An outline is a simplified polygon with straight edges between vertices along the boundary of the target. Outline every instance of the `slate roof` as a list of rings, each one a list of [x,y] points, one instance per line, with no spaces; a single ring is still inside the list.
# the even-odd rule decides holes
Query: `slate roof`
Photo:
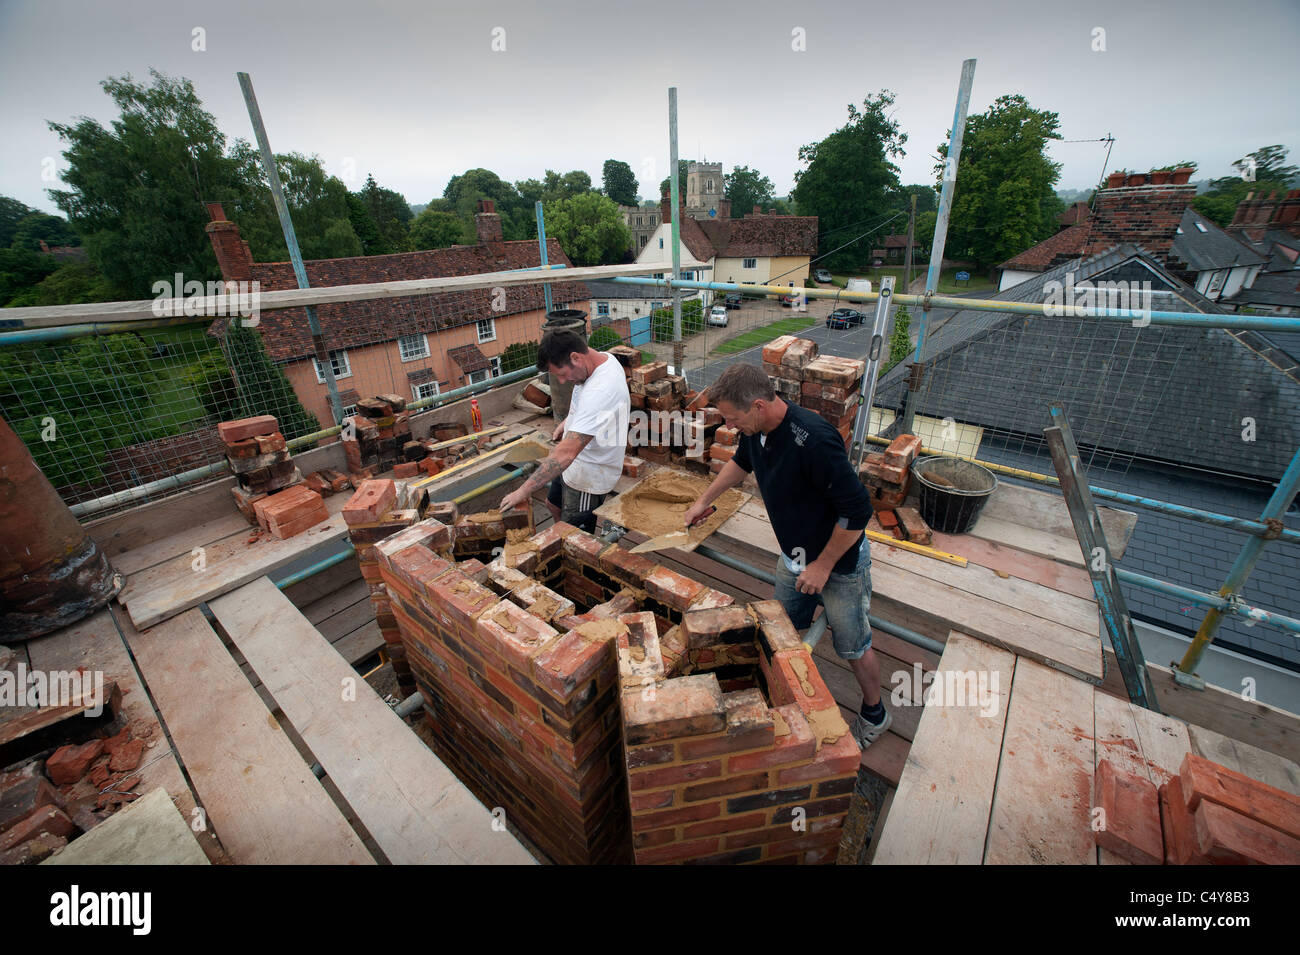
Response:
[[[1071,317],[1048,318],[970,309],[957,311],[929,326],[922,359],[927,365],[927,378],[917,408],[922,414],[976,424],[1040,447],[1049,404],[1062,401],[1078,443],[1127,462],[1133,458],[1277,480],[1300,444],[1300,384],[1221,329],[1155,325],[1139,328],[1130,323]],[[1090,258],[1071,260],[992,297],[1001,301],[1044,302],[1046,283],[1074,274],[1074,281],[1150,280],[1160,310],[1221,311],[1139,249],[1124,245]],[[879,380],[876,404],[902,410],[908,368],[901,362]],[[1257,422],[1256,442],[1241,441],[1242,419],[1249,417]]]
[[[1179,226],[1180,233],[1175,237],[1171,249],[1171,254],[1186,264],[1191,271],[1197,272],[1236,267],[1246,267],[1265,264],[1265,257],[1238,240],[1189,207],[1185,210]]]

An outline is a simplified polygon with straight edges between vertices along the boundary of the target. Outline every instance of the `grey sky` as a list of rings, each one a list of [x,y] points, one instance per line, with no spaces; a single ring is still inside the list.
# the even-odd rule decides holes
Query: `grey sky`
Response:
[[[668,171],[667,87],[679,87],[680,156],[757,167],[783,195],[792,187],[798,149],[844,124],[847,104],[885,87],[897,94],[896,116],[908,137],[902,182],[931,182],[932,155],[950,123],[962,59],[978,59],[971,112],[984,111],[999,94],[1023,93],[1035,108],[1058,111],[1065,139],[1117,138],[1109,168],[1146,168],[1188,158],[1201,164],[1197,177],[1232,174],[1231,161],[1264,144],[1282,143],[1299,163],[1300,5],[1293,0],[1186,0],[1178,3],[1001,1],[997,3],[681,2],[636,5],[605,2],[311,2],[229,0],[220,4],[143,0],[120,4],[42,0],[0,0],[0,142],[0,192],[53,212],[41,163],[62,150],[46,123],[87,115],[106,123],[116,115],[98,83],[111,74],[147,79],[149,67],[189,78],[229,139],[252,136],[234,73],[250,71],[275,151],[319,153],[329,170],[357,188],[368,172],[416,204],[441,194],[449,176],[482,165],[511,181],[581,168],[598,184],[606,157],[628,161],[648,196]],[[1101,174],[1104,145],[1062,142],[1051,149],[1064,168],[1058,188],[1088,188]],[[791,49],[794,29],[806,30],[806,52]],[[194,28],[205,30],[206,51],[192,50]],[[505,52],[491,50],[496,27],[504,29]],[[1105,52],[1092,51],[1096,27],[1104,29]]]

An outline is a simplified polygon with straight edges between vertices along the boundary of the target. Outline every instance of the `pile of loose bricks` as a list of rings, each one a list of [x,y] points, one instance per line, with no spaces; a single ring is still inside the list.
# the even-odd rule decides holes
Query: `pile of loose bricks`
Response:
[[[357,413],[344,421],[343,444],[348,466],[354,486],[360,487],[361,482],[379,473],[390,470],[398,463],[398,447],[410,436],[409,412],[405,411],[405,399],[398,395],[386,394],[356,401]]]
[[[1300,797],[1188,752],[1178,772],[1157,788],[1149,779],[1119,770],[1107,759],[1098,764],[1095,781],[1095,804],[1103,811],[1095,835],[1097,844],[1136,864],[1168,865],[1243,864],[1300,865]]]
[[[773,340],[762,348],[763,365],[779,397],[814,412],[830,423],[843,438],[846,448],[851,447],[854,422],[861,403],[861,386],[866,364],[860,360],[818,354],[817,342],[786,334]]]
[[[737,606],[731,597],[561,522],[536,534],[523,513],[461,514],[454,504],[421,501],[401,482],[371,480],[363,483],[344,511],[383,630],[397,669],[424,695],[435,750],[487,807],[504,807],[509,820],[555,862],[570,863],[716,861],[833,862],[861,754],[805,647],[776,601]]]
[[[136,799],[141,781],[138,771],[153,731],[138,720],[114,732],[112,727],[95,731],[104,735],[58,747],[46,758],[33,757],[0,771],[0,865],[35,863],[40,861],[81,834],[90,831],[117,808]]]
[[[917,435],[905,434],[893,439],[883,452],[867,454],[859,471],[860,478],[870,493],[873,516],[868,525],[868,530],[891,535],[896,538],[927,546],[932,543],[932,531],[916,508],[903,506],[911,486],[911,467],[922,447],[921,440]]]
[[[641,476],[645,462],[673,465],[701,473],[708,461],[708,446],[724,418],[715,408],[705,407],[705,394],[688,389],[684,376],[668,374],[668,365],[660,360],[644,365],[639,349],[621,345],[610,348],[608,353],[622,365],[628,386],[632,413],[643,412],[650,417],[657,411],[662,418],[649,418],[651,422],[663,420],[668,426],[658,429],[652,427],[639,429],[634,422],[630,423],[628,446],[637,452],[625,460],[624,473],[634,477]],[[680,415],[668,415],[687,411],[700,413],[700,417]]]
[[[327,520],[329,516],[321,494],[306,485],[299,470],[292,460],[276,418],[270,414],[218,423],[218,432],[225,446],[228,464],[238,481],[231,490],[237,507],[247,520],[276,538],[287,539]]]

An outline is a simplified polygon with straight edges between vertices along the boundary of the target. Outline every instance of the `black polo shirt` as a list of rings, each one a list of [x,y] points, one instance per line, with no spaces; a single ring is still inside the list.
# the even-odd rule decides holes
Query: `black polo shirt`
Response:
[[[821,417],[787,401],[787,411],[781,423],[760,442],[761,432],[752,436],[740,434],[733,461],[744,470],[754,473],[777,540],[787,557],[796,558],[796,548],[802,548],[807,565],[817,560],[837,525],[861,532],[872,515],[869,494],[854,471],[839,433]],[[847,550],[832,569],[838,573],[851,573],[856,569],[859,542]]]

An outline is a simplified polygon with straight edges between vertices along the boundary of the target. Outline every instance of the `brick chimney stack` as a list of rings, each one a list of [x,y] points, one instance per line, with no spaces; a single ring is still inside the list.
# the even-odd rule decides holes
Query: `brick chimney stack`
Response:
[[[1120,243],[1130,243],[1163,260],[1168,256],[1184,212],[1196,196],[1195,185],[1155,184],[1149,181],[1142,185],[1101,189],[1097,194],[1092,215],[1087,221],[1092,225],[1081,254],[1087,256],[1102,252]]]
[[[474,216],[477,237],[479,244],[486,247],[493,258],[500,264],[505,264],[505,255],[502,224],[500,216],[495,210],[495,204],[493,200],[481,199],[478,204],[479,211]]]
[[[717,206],[719,219],[731,219],[731,204],[729,200],[723,199],[719,201]]]
[[[672,222],[671,209],[671,200],[669,192],[665,192],[661,196],[660,210],[661,218],[661,223],[667,224]]]
[[[206,227],[224,281],[252,281],[251,267],[253,260],[247,243],[242,240],[237,225],[227,219],[221,202],[205,202],[211,220]]]
[[[762,210],[760,205],[755,204],[752,211],[752,215],[757,216],[762,215]]]
[[[1283,199],[1278,200],[1276,192],[1272,192],[1266,197],[1261,193],[1250,193],[1236,208],[1229,230],[1255,229],[1260,230],[1275,228],[1295,234],[1300,227],[1300,190],[1290,190]]]

